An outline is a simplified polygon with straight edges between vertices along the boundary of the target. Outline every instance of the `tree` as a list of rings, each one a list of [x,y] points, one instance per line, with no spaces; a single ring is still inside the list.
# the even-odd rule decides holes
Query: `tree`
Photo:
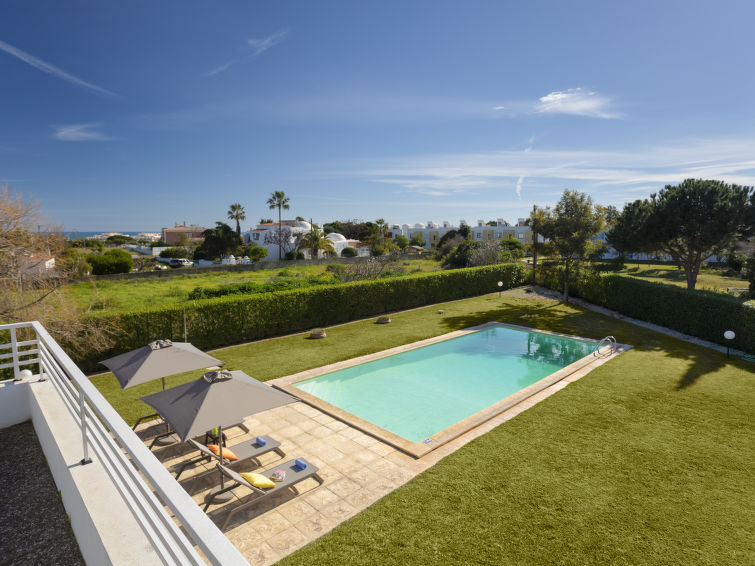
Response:
[[[246,220],[245,210],[243,206],[238,203],[233,203],[230,207],[227,213],[228,219],[236,221],[236,234],[240,237],[240,221]]]
[[[510,260],[514,260],[523,258],[525,254],[525,245],[517,239],[512,237],[509,237],[504,239],[499,240],[499,244],[504,257],[508,257]]]
[[[559,202],[553,210],[546,218],[540,229],[545,237],[551,240],[555,252],[561,256],[561,262],[564,266],[564,302],[568,302],[569,281],[573,268],[586,258],[591,252],[592,240],[602,229],[604,225],[603,215],[593,206],[592,199],[583,192],[565,190]]]
[[[279,258],[289,254],[291,252],[295,252],[298,248],[303,235],[299,233],[294,234],[289,227],[285,227],[274,232],[266,231],[265,233],[263,242],[268,245],[272,244],[278,246],[279,252]]]
[[[279,234],[278,242],[283,242],[281,232],[282,228],[281,223],[281,209],[290,210],[289,201],[291,200],[286,196],[284,191],[274,191],[266,202],[270,210],[278,208],[278,236]],[[279,245],[279,260],[283,258],[282,249]]]
[[[367,234],[364,240],[370,248],[373,255],[382,255],[391,247],[387,245],[390,241],[385,235],[389,227],[385,220],[381,218],[373,222],[366,222]]]
[[[408,238],[402,234],[397,234],[394,238],[394,242],[399,249],[403,250],[408,246],[410,245],[410,242]]]
[[[194,251],[194,259],[198,259],[215,260],[231,254],[237,253],[241,243],[241,239],[230,226],[217,220],[215,228],[208,229],[203,232],[204,240],[200,246]]]
[[[536,276],[537,274],[537,262],[539,254],[543,252],[543,244],[540,240],[543,228],[550,215],[550,207],[544,209],[533,204],[533,209],[525,223],[530,226],[532,234],[533,270],[533,283],[537,282]]]
[[[472,258],[475,251],[483,246],[483,242],[468,240],[462,240],[459,244],[452,249],[443,259],[442,266],[445,268],[450,268],[452,269],[468,267],[472,266]]]
[[[335,255],[335,249],[330,239],[327,238],[324,232],[310,221],[311,231],[304,235],[298,245],[299,249],[309,249],[311,259],[317,259],[320,250],[324,251],[327,255]]]
[[[119,330],[111,324],[103,325],[94,318],[83,316],[83,311],[68,293],[60,293],[60,288],[85,271],[85,254],[66,253],[66,241],[57,227],[49,225],[39,213],[40,204],[33,200],[25,200],[19,195],[10,193],[7,187],[0,187],[0,322],[9,323],[37,320],[42,323],[55,339],[71,354],[82,354],[100,351],[112,345],[111,336]],[[26,330],[20,329],[21,336],[25,334]],[[55,265],[51,266],[51,259],[55,259]]]
[[[720,255],[742,234],[748,231],[748,217],[753,199],[751,187],[727,184],[721,181],[697,179],[687,179],[677,186],[668,185],[647,199],[629,204],[625,207],[608,236],[609,243],[619,251],[658,252],[669,255],[685,273],[688,289],[694,289],[702,262],[715,255]]]
[[[250,246],[247,250],[245,254],[250,260],[254,262],[259,261],[264,258],[268,256],[268,251],[266,248],[259,246]]]
[[[170,247],[161,251],[159,255],[160,258],[180,258],[191,259],[193,255],[192,251],[186,248],[180,247]]]
[[[425,247],[427,243],[425,239],[423,237],[421,233],[414,233],[411,238],[409,242],[409,245],[421,247]]]
[[[112,235],[105,239],[107,244],[116,245],[122,245],[128,243],[134,243],[137,241],[133,237],[125,235],[118,234],[116,235]]]
[[[259,224],[269,224],[274,222],[275,221],[271,218],[260,218]]]
[[[102,254],[92,254],[87,257],[87,261],[92,267],[92,273],[95,275],[100,275],[124,273],[128,273],[134,268],[133,259],[129,253],[120,249],[111,249]]]

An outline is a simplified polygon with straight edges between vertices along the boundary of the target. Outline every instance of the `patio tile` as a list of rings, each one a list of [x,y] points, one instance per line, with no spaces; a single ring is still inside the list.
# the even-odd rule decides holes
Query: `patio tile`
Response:
[[[368,449],[373,452],[381,456],[386,456],[391,453],[396,451],[396,449],[389,445],[382,442],[378,442],[372,445],[368,445]]]
[[[328,488],[337,495],[342,498],[358,490],[361,488],[360,484],[342,475],[341,478],[337,480],[328,483]]]
[[[326,423],[325,427],[326,426],[332,430],[337,432],[337,431],[346,429],[348,426],[347,424],[341,421],[337,420],[333,420],[332,422]]]
[[[363,468],[362,464],[351,456],[347,456],[337,462],[334,462],[332,466],[339,471],[346,475],[348,475],[354,472]]]
[[[399,451],[395,451],[385,456],[385,459],[390,461],[400,466],[416,461],[416,458]]]
[[[279,430],[277,433],[280,437],[288,438],[292,438],[296,436],[304,433],[304,430],[298,426],[293,424]]]
[[[276,535],[267,540],[267,542],[272,549],[285,555],[286,554],[303,546],[308,543],[310,539],[293,526]]]
[[[360,430],[352,427],[348,427],[341,430],[337,434],[346,438],[353,439],[353,438],[363,434]]]
[[[320,426],[322,426],[311,417],[307,417],[306,419],[296,423],[303,431],[307,432],[311,430]]]
[[[281,506],[278,510],[281,515],[293,524],[295,524],[304,518],[317,513],[316,509],[311,505],[305,501],[297,498],[293,501]]]
[[[271,511],[264,514],[264,516],[258,516],[247,523],[266,540],[292,526],[292,523],[286,519],[277,511]]]
[[[311,417],[315,417],[321,414],[319,410],[302,402],[298,402],[291,405],[292,408],[305,415]]]
[[[354,442],[360,445],[360,446],[367,447],[380,443],[379,440],[367,434],[361,433],[361,434],[353,438]]]
[[[326,507],[321,510],[321,514],[326,518],[341,522],[357,514],[359,510],[344,500],[341,500]]]
[[[376,473],[368,468],[362,467],[363,468],[353,471],[347,476],[352,480],[358,483],[363,486],[373,483],[379,480],[380,476]]]
[[[372,490],[365,488],[360,488],[360,489],[344,497],[344,501],[350,504],[357,509],[364,509],[379,499],[383,495],[372,491]]]
[[[316,437],[321,439],[329,436],[334,434],[334,432],[326,426],[322,425],[314,428],[310,431],[310,434]]]
[[[339,496],[334,493],[324,486],[319,488],[304,496],[304,500],[313,507],[319,510],[339,500]]]
[[[296,445],[300,446],[305,447],[309,445],[317,439],[315,437],[307,432],[303,432],[299,434],[290,438],[290,442],[294,443]]]
[[[244,551],[243,554],[251,566],[266,566],[275,562],[281,558],[281,555],[274,550],[265,542],[261,542]]]
[[[315,421],[322,425],[324,425],[333,422],[335,419],[326,414],[322,413],[317,416],[313,417]]]
[[[358,461],[365,465],[369,465],[377,460],[382,458],[375,453],[368,450],[362,450],[353,454],[353,457]]]
[[[364,449],[351,440],[335,435],[331,436],[325,440],[330,446],[334,447],[344,454],[352,455],[362,451]]]
[[[318,514],[312,517],[303,520],[295,524],[295,527],[303,534],[312,540],[324,534],[337,525],[336,521],[329,519]]]

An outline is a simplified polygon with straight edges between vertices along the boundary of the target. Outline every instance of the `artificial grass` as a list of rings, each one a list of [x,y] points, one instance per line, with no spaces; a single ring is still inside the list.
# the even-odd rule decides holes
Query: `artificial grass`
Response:
[[[468,445],[325,536],[283,560],[280,564],[540,564],[739,564],[755,562],[755,493],[752,488],[755,447],[751,435],[755,414],[754,366],[738,360],[725,361],[724,355],[574,306],[493,294],[395,314],[390,325],[375,325],[374,319],[329,328],[326,340],[309,340],[302,334],[214,351],[232,367],[264,380],[493,320],[596,338],[609,334],[635,347]],[[149,410],[133,402],[132,390],[120,392],[112,376],[92,379],[124,417]],[[169,386],[195,376],[172,377]],[[160,388],[158,382],[139,387]]]

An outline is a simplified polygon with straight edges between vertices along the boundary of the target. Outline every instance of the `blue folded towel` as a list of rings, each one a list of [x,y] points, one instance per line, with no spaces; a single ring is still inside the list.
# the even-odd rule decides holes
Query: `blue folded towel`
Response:
[[[262,437],[258,436],[256,439],[256,443],[260,446],[265,446],[266,444],[266,440]]]
[[[295,465],[294,467],[299,471],[306,469],[307,465],[307,462],[302,459],[297,458],[295,461]]]

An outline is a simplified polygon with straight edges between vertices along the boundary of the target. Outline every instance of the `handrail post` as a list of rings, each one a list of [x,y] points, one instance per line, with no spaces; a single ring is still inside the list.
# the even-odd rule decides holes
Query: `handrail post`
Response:
[[[13,366],[14,380],[17,381],[21,379],[20,372],[20,368],[18,356],[18,348],[17,341],[16,328],[10,328],[12,361]]]
[[[86,422],[85,404],[84,393],[80,388],[79,391],[79,405],[82,437],[83,449],[83,456],[84,456],[80,462],[81,465],[91,464],[92,460],[88,455],[87,427]]]

